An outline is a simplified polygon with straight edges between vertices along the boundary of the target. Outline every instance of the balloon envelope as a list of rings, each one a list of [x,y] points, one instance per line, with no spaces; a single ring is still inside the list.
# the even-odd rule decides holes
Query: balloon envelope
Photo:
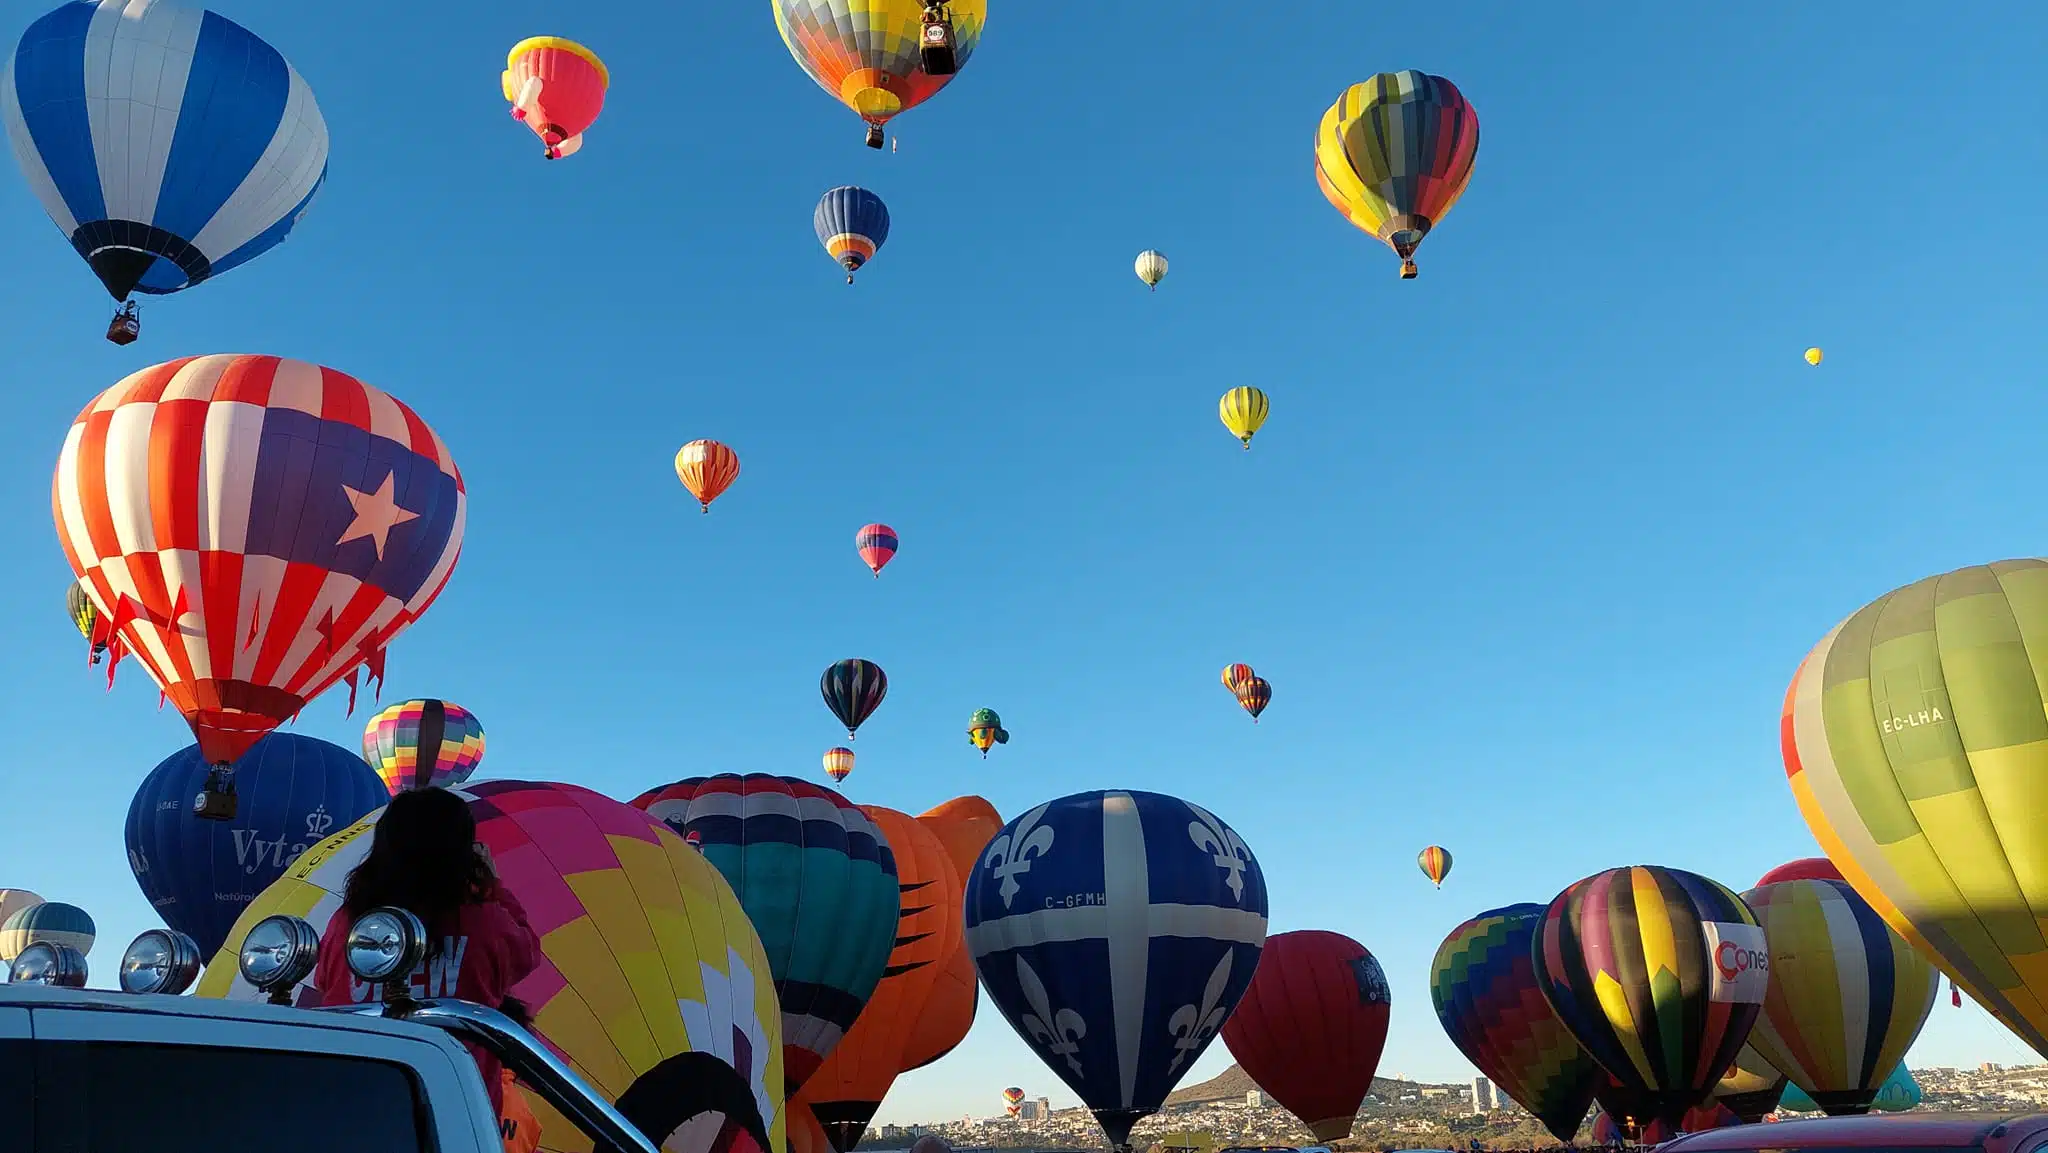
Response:
[[[1778,1108],[1781,1097],[1788,1083],[1784,1075],[1775,1069],[1749,1045],[1745,1044],[1738,1054],[1734,1063],[1716,1086],[1713,1095],[1745,1123],[1756,1123]]]
[[[463,542],[465,487],[445,444],[415,413],[390,395],[333,369],[277,357],[217,355],[179,359],[135,372],[89,402],[68,431],[53,480],[53,514],[65,556],[128,653],[134,654],[190,724],[209,764],[227,765],[324,690],[364,664],[380,671],[384,647],[431,606],[451,575]]]
[[[888,678],[879,665],[863,659],[847,659],[836,662],[825,670],[821,677],[821,694],[830,711],[847,728],[849,739],[853,739],[857,728],[868,719],[884,700],[888,690]]]
[[[1761,886],[1788,880],[1811,879],[1841,881],[1845,880],[1840,871],[1831,861],[1824,857],[1798,859],[1776,867],[1768,871],[1758,880],[1757,885]]]
[[[1431,969],[1431,997],[1440,1023],[1457,1048],[1499,1088],[1538,1119],[1558,1140],[1569,1142],[1582,1123],[1604,1073],[1579,1044],[1542,995],[1533,948],[1546,907],[1527,902],[1483,912],[1454,929],[1438,948]]]
[[[45,943],[68,946],[83,954],[89,953],[96,938],[96,928],[92,919],[84,910],[66,903],[44,901],[19,908],[0,924],[0,960],[12,961],[25,948],[32,944]]]
[[[157,0],[80,0],[62,5],[30,24],[0,81],[0,116],[31,191],[113,298],[178,292],[240,265],[281,243],[308,209],[326,176],[329,139],[326,126],[308,85],[274,47],[220,14]]]
[[[819,241],[833,258],[851,275],[873,257],[889,236],[890,214],[880,197],[865,188],[842,186],[826,191],[814,211],[814,231]]]
[[[1391,997],[1385,975],[1368,949],[1342,934],[1319,930],[1301,930],[1268,936],[1249,987],[1220,1030],[1223,1040],[1240,1067],[1257,1085],[1307,1126],[1318,1141],[1327,1142],[1350,1136],[1355,1116],[1371,1085],[1385,1043]]]
[[[1134,1123],[1153,1112],[1207,1046],[1249,985],[1266,935],[1267,894],[1260,865],[1238,834],[1206,809],[1166,795],[1112,789],[1076,794],[1041,804],[1008,823],[986,848],[966,883],[967,936],[982,984],[1020,1037],[1087,1104],[1113,1144],[1125,1144]]]
[[[961,882],[940,840],[915,817],[879,806],[860,806],[885,837],[895,862],[901,905],[888,965],[853,1025],[802,1087],[799,1098],[809,1105],[837,1153],[848,1153],[858,1145],[867,1125],[902,1069],[903,1051],[948,957],[958,950],[963,938]]]
[[[15,913],[43,903],[43,898],[29,890],[21,889],[0,889],[0,925],[5,925]],[[4,952],[4,947],[0,947],[0,962],[12,962],[13,954]]]
[[[421,787],[451,787],[467,780],[477,767],[485,750],[485,732],[476,717],[461,706],[435,699],[416,699],[395,704],[380,711],[366,725],[362,742],[362,759],[370,764],[390,794]]]
[[[1442,77],[1409,70],[1378,75],[1347,90],[1324,114],[1315,139],[1317,181],[1331,203],[1355,226],[1381,240],[1405,260],[1457,202],[1472,176],[1480,132],[1475,110],[1453,83]]]
[[[1896,589],[1858,611],[1824,637],[1803,661],[1786,696],[1781,730],[1783,754],[1794,797],[1817,841],[1854,888],[1890,925],[2038,1053],[2048,1056],[2048,891],[2048,807],[2037,785],[2048,765],[2048,690],[2035,670],[2048,664],[2048,560],[2015,560],[1961,569]]]
[[[1721,884],[1693,873],[1654,865],[1607,870],[1573,884],[1549,903],[1536,946],[1544,995],[1586,1051],[1655,1117],[1676,1125],[1689,1108],[1705,1100],[1748,1038],[1770,983],[1765,935],[1742,900]]]
[[[761,945],[730,887],[708,862],[656,819],[589,790],[564,784],[489,779],[451,791],[467,800],[503,884],[518,897],[542,943],[542,964],[511,991],[531,1008],[539,1037],[669,1153],[721,1153],[735,1138],[766,1151],[781,1142],[784,1125],[779,1016]],[[262,997],[240,977],[233,950],[260,919],[278,913],[304,917],[322,930],[340,906],[347,875],[370,851],[380,810],[315,846],[247,908],[197,986],[197,995],[248,1000]],[[535,1094],[525,1098],[541,1124],[541,1149],[566,1153],[591,1150],[591,1142]],[[302,985],[297,1000],[306,1004],[317,994]]]
[[[1917,1108],[1923,1100],[1922,1090],[1903,1062],[1894,1068],[1875,1094],[1870,1108],[1879,1112],[1904,1111]],[[1822,1111],[1822,1107],[1794,1084],[1785,1089],[1782,1106],[1786,1110],[1798,1112]]]
[[[1831,1114],[1862,1113],[1916,1038],[1931,1011],[1941,975],[1892,930],[1844,881],[1799,879],[1758,886],[1742,895],[1764,929],[1771,955],[1769,993],[1748,1044]]]
[[[751,773],[689,779],[648,791],[631,802],[683,835],[696,834],[699,850],[733,885],[742,907],[759,933],[782,1010],[785,1080],[793,1095],[852,1027],[884,974],[894,944],[901,905],[895,859],[886,839],[872,819],[837,792],[797,778]]]
[[[221,950],[243,910],[313,846],[385,804],[390,797],[374,772],[353,752],[328,742],[290,732],[275,732],[259,741],[234,764],[240,800],[235,818],[227,821],[200,820],[189,811],[211,768],[195,743],[164,759],[140,784],[128,810],[125,835],[129,864],[144,895],[168,927],[190,935],[208,958]]]
[[[819,86],[871,123],[879,124],[933,96],[964,68],[979,41],[986,20],[987,0],[951,0],[947,5],[953,20],[956,73],[932,76],[923,67],[919,41],[923,11],[922,0],[772,0],[778,31],[794,59]]]

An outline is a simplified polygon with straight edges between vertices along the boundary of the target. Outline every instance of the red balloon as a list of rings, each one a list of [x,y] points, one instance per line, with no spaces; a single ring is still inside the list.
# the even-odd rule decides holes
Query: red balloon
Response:
[[[1827,857],[1816,857],[1795,860],[1772,869],[1763,875],[1757,883],[1757,887],[1789,880],[1829,880],[1847,882],[1839,870]]]
[[[1682,1127],[1686,1133],[1701,1132],[1715,1128],[1739,1125],[1743,1123],[1740,1117],[1725,1104],[1710,1098],[1707,1102],[1694,1107],[1685,1114]]]
[[[1301,930],[1268,936],[1251,984],[1219,1033],[1238,1064],[1267,1094],[1305,1123],[1319,1141],[1330,1142],[1350,1135],[1354,1117],[1370,1087],[1387,1036],[1390,996],[1383,971],[1367,948],[1338,932]]]

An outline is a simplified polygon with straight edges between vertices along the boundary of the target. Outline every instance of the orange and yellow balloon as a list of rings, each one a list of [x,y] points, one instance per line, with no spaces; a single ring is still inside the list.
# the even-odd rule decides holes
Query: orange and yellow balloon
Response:
[[[1221,676],[1221,684],[1235,696],[1255,675],[1251,666],[1243,663],[1234,663],[1224,667]]]
[[[843,781],[853,770],[855,762],[855,753],[847,747],[834,747],[824,752],[822,760],[824,772],[837,783]]]
[[[1431,845],[1419,852],[1417,860],[1418,866],[1423,873],[1438,889],[1453,866],[1450,852],[1440,846]]]
[[[926,71],[919,46],[926,12],[925,0],[771,0],[778,30],[792,57],[817,84],[869,124],[867,143],[880,149],[884,125],[895,116],[930,99],[964,68],[980,39],[987,15],[987,0],[950,0],[941,7],[952,23],[956,73],[936,76]]]
[[[1478,117],[1470,104],[1451,81],[1415,70],[1379,74],[1346,90],[1325,113],[1315,136],[1316,176],[1324,195],[1353,225],[1384,242],[1401,258],[1401,278],[1414,279],[1417,269],[1412,257],[1419,244],[1453,207],[1471,180],[1478,144]]]
[[[723,443],[714,440],[700,439],[686,444],[675,457],[675,470],[681,482],[700,503],[703,512],[708,514],[710,503],[717,499],[739,475],[740,467],[736,453]]]

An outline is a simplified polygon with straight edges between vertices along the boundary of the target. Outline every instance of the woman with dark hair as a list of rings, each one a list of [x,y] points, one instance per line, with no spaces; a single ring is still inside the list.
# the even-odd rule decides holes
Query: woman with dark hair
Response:
[[[540,943],[517,899],[498,881],[487,847],[477,841],[475,821],[464,799],[438,787],[397,793],[377,822],[369,855],[347,876],[343,903],[323,932],[315,980],[323,1005],[358,1003],[379,999],[381,988],[357,982],[346,964],[346,939],[353,921],[372,909],[388,905],[412,911],[427,929],[428,947],[424,961],[409,976],[410,993],[417,999],[453,997],[494,1008],[507,1002],[511,989],[540,963]],[[489,1052],[470,1045],[495,1107],[504,1115],[500,1064]]]

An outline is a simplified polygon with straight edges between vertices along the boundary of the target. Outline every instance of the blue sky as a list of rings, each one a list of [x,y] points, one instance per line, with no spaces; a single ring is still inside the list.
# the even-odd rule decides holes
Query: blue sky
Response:
[[[861,734],[851,797],[914,811],[969,791],[1005,812],[1086,787],[1155,788],[1197,800],[1237,826],[1267,869],[1274,929],[1329,927],[1363,940],[1385,964],[1397,1004],[1383,1072],[1444,1079],[1471,1075],[1428,1011],[1427,960],[1457,921],[1619,863],[1667,863],[1746,887],[1769,866],[1816,851],[1782,779],[1777,710],[1797,660],[1838,619],[1892,586],[1963,564],[2041,552],[2038,398],[2043,347],[2038,54],[2048,14],[2017,4],[1934,18],[1833,3],[1547,16],[1535,6],[1431,6],[1399,21],[1374,6],[1312,2],[1256,19],[1241,5],[1051,7],[997,2],[982,47],[948,92],[898,121],[899,153],[863,149],[859,122],[797,70],[759,0],[709,6],[361,3],[287,6],[216,0],[283,50],[314,87],[334,136],[329,185],[288,244],[194,292],[146,305],[143,341],[123,351],[101,341],[108,300],[14,175],[0,179],[0,312],[9,322],[9,417],[0,430],[0,598],[13,658],[0,667],[0,725],[16,735],[16,769],[0,776],[0,881],[86,906],[100,921],[99,984],[150,916],[122,856],[121,825],[135,783],[189,736],[135,665],[104,695],[59,607],[68,571],[49,522],[49,476],[68,421],[95,392],[148,363],[201,352],[273,352],[341,367],[409,401],[448,439],[471,492],[466,550],[446,595],[394,648],[387,696],[441,695],[474,709],[490,732],[483,774],[571,780],[623,798],[684,775],[740,769],[810,774],[839,733],[815,689],[827,662],[859,654],[888,669],[892,695]],[[1452,77],[1482,119],[1477,176],[1403,284],[1390,253],[1340,220],[1314,187],[1310,132],[1346,84],[1404,66]],[[495,76],[512,41],[549,32],[590,43],[613,69],[610,103],[580,156],[554,165],[506,114]],[[995,1114],[1005,1084],[1072,1101],[986,1004],[973,1037],[949,1059],[898,1083],[884,1121]],[[841,182],[874,188],[895,217],[889,244],[850,290],[810,232],[816,197]],[[1940,1000],[1915,1064],[2033,1059],[1982,1012]],[[736,447],[744,473],[706,518],[675,484],[674,449],[706,435]],[[1273,396],[1274,416],[1247,455],[1215,420],[1217,394],[1249,382]],[[1271,679],[1276,699],[1255,728],[1215,679],[1237,659]],[[852,534],[870,519],[896,526],[904,549],[879,582],[854,557]],[[331,697],[308,707],[298,730],[353,746],[363,719]],[[981,762],[961,730],[979,705],[1000,709],[1014,739]],[[1431,841],[1457,856],[1441,893],[1413,864]],[[1146,246],[1173,261],[1156,296],[1130,270]],[[43,7],[14,1],[1,22],[11,38]],[[1228,1062],[1217,1044],[1190,1081]]]

